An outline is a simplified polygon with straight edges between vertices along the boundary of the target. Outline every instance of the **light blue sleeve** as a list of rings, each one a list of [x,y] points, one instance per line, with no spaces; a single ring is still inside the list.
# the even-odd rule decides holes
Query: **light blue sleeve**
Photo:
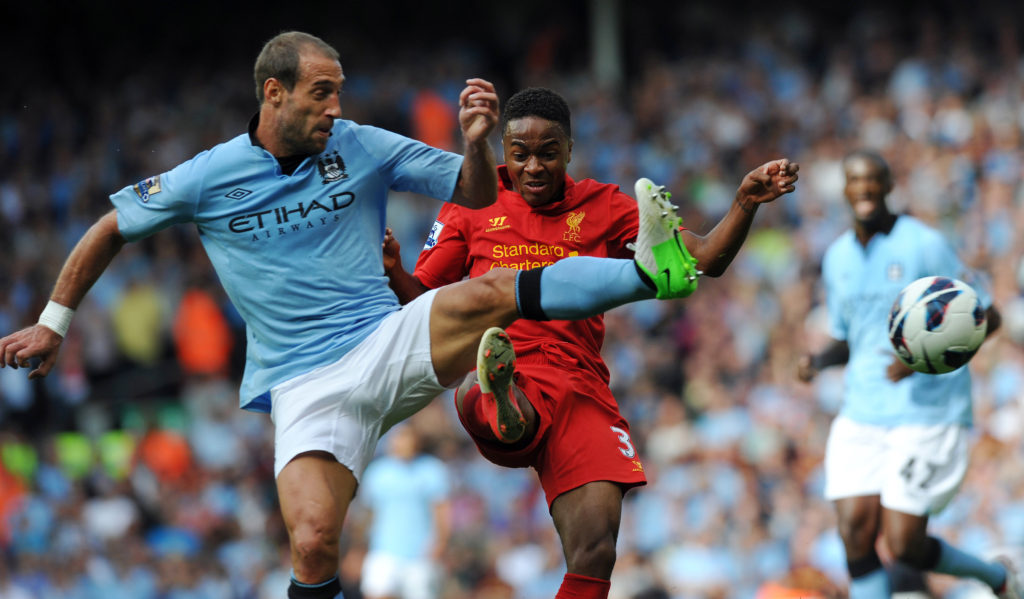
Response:
[[[163,174],[154,176],[124,188],[109,197],[117,210],[118,224],[121,234],[129,241],[135,241],[173,225],[192,221],[196,213],[200,188],[209,156],[208,152],[204,152]]]
[[[357,140],[379,165],[380,174],[388,181],[388,186],[394,190],[412,192],[447,201],[453,196],[463,161],[463,157],[383,129],[362,125],[355,129]]]

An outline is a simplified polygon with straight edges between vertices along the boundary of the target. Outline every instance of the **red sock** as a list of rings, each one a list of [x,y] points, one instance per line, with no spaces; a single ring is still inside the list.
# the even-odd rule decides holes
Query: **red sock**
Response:
[[[555,599],[607,599],[610,588],[610,581],[569,573],[567,573],[563,579],[563,581]]]
[[[460,416],[468,431],[474,435],[483,439],[496,440],[489,424],[489,415],[487,409],[489,404],[493,407],[493,401],[484,401],[478,383],[462,396]],[[458,405],[459,389],[456,393],[457,407]]]

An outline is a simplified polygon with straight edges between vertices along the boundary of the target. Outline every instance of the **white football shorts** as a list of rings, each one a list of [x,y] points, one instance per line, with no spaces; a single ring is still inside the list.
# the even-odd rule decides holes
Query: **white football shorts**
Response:
[[[860,423],[838,416],[832,423],[826,447],[824,497],[829,500],[879,494],[883,508],[918,516],[938,514],[956,494],[965,477],[969,459],[969,431],[964,425],[952,424],[922,426],[914,425],[887,427]]]
[[[395,597],[403,599],[435,599],[440,596],[441,578],[440,568],[426,559],[415,559],[401,558],[380,552],[370,551],[364,559],[361,576],[360,590],[365,597]]]
[[[275,478],[296,455],[311,451],[324,451],[333,454],[338,461],[350,469],[358,480],[374,454],[379,437],[395,424],[417,412],[445,389],[437,381],[431,358],[429,326],[430,309],[437,290],[430,290],[386,317],[372,334],[337,361],[282,383],[271,390],[271,417],[275,426]]]

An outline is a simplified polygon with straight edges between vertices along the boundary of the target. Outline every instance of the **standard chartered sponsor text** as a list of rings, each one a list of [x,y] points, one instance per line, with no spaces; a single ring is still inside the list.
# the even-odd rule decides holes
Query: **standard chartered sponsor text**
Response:
[[[492,249],[492,256],[494,260],[490,268],[507,268],[523,270],[550,265],[561,258],[579,254],[575,251],[566,251],[565,247],[538,243],[508,245],[504,244],[495,244]],[[520,258],[520,260],[508,260],[508,259]]]

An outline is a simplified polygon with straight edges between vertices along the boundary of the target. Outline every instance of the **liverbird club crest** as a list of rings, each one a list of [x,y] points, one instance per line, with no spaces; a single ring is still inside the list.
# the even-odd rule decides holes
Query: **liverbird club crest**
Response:
[[[581,224],[585,216],[585,212],[571,212],[565,220],[568,229],[563,235],[563,241],[580,242],[582,241],[580,236]]]
[[[317,162],[319,172],[323,180],[322,183],[326,184],[341,180],[348,178],[344,161],[338,152],[335,151],[330,154],[323,155]]]

